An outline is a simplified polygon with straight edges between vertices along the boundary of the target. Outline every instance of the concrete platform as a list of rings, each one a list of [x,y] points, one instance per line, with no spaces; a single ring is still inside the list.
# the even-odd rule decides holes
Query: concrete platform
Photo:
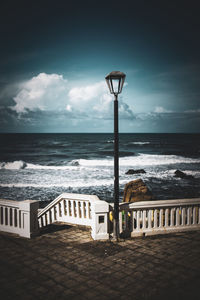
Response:
[[[200,289],[200,231],[140,238],[128,239],[118,243],[114,242],[92,241],[89,230],[78,226],[71,226],[60,224],[55,224],[46,228],[41,235],[31,240],[0,232],[0,293],[1,299],[81,299],[189,299],[199,299]]]

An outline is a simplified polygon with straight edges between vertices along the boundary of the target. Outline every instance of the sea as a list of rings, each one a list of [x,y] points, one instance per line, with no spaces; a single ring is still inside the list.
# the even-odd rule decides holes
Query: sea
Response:
[[[0,134],[0,198],[16,200],[34,199],[42,202],[51,201],[62,193],[76,193],[96,195],[102,200],[113,202],[114,182],[114,142],[112,133],[75,133],[28,134]],[[122,202],[124,188],[127,183],[138,178],[142,179],[152,192],[155,198],[160,200],[164,199],[191,198],[200,197],[200,134],[176,134],[124,133],[119,135],[119,166],[120,198]],[[176,169],[194,177],[191,179],[183,179],[175,177]],[[146,173],[129,175],[125,173],[130,169],[144,169]]]

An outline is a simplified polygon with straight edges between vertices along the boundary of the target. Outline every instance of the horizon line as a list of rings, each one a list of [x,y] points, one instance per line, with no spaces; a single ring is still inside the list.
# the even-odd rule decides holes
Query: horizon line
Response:
[[[114,132],[0,132],[0,134],[114,134]],[[200,132],[119,132],[119,134],[200,134]]]

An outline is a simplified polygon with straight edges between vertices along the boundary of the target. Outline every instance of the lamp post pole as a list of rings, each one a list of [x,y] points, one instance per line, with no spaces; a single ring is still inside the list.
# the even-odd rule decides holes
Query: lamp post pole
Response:
[[[118,128],[118,95],[116,94],[114,94],[115,98],[114,103],[114,210],[113,235],[113,239],[117,240],[119,237],[119,147]]]
[[[114,209],[113,230],[113,238],[114,240],[118,240],[119,236],[119,148],[118,127],[118,94],[121,93],[125,79],[126,75],[122,72],[118,71],[112,71],[112,72],[108,74],[105,78],[109,89],[111,94],[114,94],[114,147]]]

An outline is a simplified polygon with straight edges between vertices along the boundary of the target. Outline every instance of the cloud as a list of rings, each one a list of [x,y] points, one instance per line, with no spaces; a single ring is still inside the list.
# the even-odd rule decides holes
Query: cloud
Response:
[[[196,109],[192,110],[187,110],[183,112],[186,113],[190,113],[197,114],[195,113],[199,114],[200,113],[200,109]]]
[[[105,82],[104,81],[100,81],[91,85],[84,86],[74,87],[70,90],[68,94],[70,107],[80,112],[87,112],[90,116],[93,112],[93,115],[100,116],[104,114],[109,114],[111,109],[112,103],[112,97],[108,93]]]
[[[17,95],[13,99],[16,105],[9,107],[20,116],[28,116],[28,112],[41,111],[63,112],[63,111],[67,112],[68,118],[75,119],[113,119],[113,96],[109,92],[105,81],[100,81],[90,85],[75,86],[70,88],[70,84],[62,75],[41,73],[40,74],[20,84]],[[131,109],[128,104],[124,102],[120,96],[119,101],[119,112],[120,118],[127,119],[134,119],[135,117]]]
[[[48,110],[57,109],[57,110],[62,108],[66,99],[67,94],[68,90],[67,84],[67,80],[64,79],[62,75],[41,73],[40,74],[27,81],[22,83],[20,87],[20,91],[18,93],[13,99],[16,104],[11,108],[18,113],[26,113],[29,109],[29,111],[40,110]]]
[[[88,113],[91,117],[107,119],[113,119],[113,96],[109,93],[108,88],[105,81],[101,81],[90,85],[72,88],[69,92],[69,99],[70,107],[76,108],[79,111],[84,111]],[[119,111],[120,117],[126,119],[126,118],[131,119],[135,118],[133,113],[131,109],[127,103],[125,103],[120,97],[119,106]]]
[[[173,113],[173,111],[169,110],[166,109],[161,106],[157,106],[157,108],[156,106],[154,112],[157,113]]]

